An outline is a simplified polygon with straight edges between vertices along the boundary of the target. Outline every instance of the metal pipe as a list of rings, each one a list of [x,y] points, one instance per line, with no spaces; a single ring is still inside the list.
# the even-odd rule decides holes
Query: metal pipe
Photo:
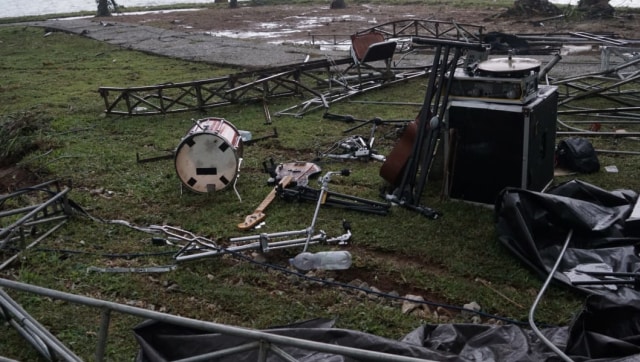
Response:
[[[279,357],[283,359],[288,362],[299,362],[299,360],[295,358],[282,349],[275,345],[271,345],[270,347],[271,351]]]
[[[70,190],[67,186],[64,189],[54,196],[45,202],[39,205],[24,216],[6,228],[6,230],[13,230],[16,226],[20,225],[30,218],[31,218],[43,209],[47,207],[66,195]],[[5,236],[6,232],[2,232],[4,233],[0,233],[0,238]],[[0,242],[0,247],[4,246],[4,242]]]
[[[581,131],[557,131],[557,135],[569,135],[592,136],[604,136],[625,137],[640,137],[640,132],[603,132]]]
[[[106,348],[106,343],[108,336],[108,330],[110,322],[110,309],[104,308],[101,313],[101,320],[100,327],[98,335],[98,344],[96,350],[95,357],[97,362],[101,362],[104,361],[104,357]]]
[[[251,339],[296,347],[308,350],[337,354],[367,361],[406,362],[436,362],[420,358],[410,357],[331,344],[278,335],[251,329],[232,326],[177,316],[112,302],[64,292],[0,278],[0,287],[4,287],[31,293],[97,308],[108,308],[117,312],[155,320],[184,327],[199,329],[203,331],[225,334],[238,337]]]
[[[45,187],[49,186],[57,182],[57,180],[51,180],[38,185],[32,186],[25,188],[20,189],[10,194],[0,196],[0,202],[9,198],[21,195],[22,194],[34,191],[38,191],[38,190],[42,191],[46,190]]]
[[[17,303],[7,294],[4,290],[0,289],[0,300],[6,301],[3,305],[12,315],[18,318],[16,321],[22,328],[23,332],[28,333],[33,337],[37,337],[38,340],[46,344],[46,346],[52,348],[59,356],[63,357],[65,361],[82,361],[82,359],[76,355],[64,345],[45,328],[34,319]],[[44,352],[38,343],[39,347],[34,345],[42,353]],[[44,356],[48,356],[50,354],[45,352]]]
[[[631,155],[640,155],[640,152],[636,151],[631,151],[611,150],[605,150],[597,149],[595,150],[596,154],[612,154]]]
[[[260,341],[254,341],[245,344],[233,347],[230,347],[220,351],[211,352],[191,357],[173,361],[174,362],[190,362],[207,361],[211,361],[217,358],[224,357],[234,354],[252,350],[260,347]]]
[[[36,245],[42,240],[59,228],[66,223],[67,220],[65,219],[50,229],[26,247],[25,250],[30,248]],[[18,252],[18,253],[11,257],[1,264],[0,265],[0,270],[4,269],[4,268],[16,259],[22,252]]]
[[[562,58],[559,54],[555,54],[551,61],[550,61],[543,67],[539,73],[538,78],[540,80],[546,79],[546,76],[548,73]]]
[[[535,299],[531,307],[529,314],[529,324],[536,335],[563,360],[567,362],[574,362],[566,354],[545,337],[535,324],[534,319],[535,310],[544,293],[554,276],[560,264],[573,235],[573,228],[568,233],[565,242],[557,259],[542,287]]]

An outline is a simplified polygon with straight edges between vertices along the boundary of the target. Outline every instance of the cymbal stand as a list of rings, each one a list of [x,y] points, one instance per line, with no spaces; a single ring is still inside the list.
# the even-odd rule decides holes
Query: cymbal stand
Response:
[[[188,261],[211,256],[217,256],[229,253],[234,253],[249,250],[259,250],[262,254],[272,250],[303,246],[305,252],[309,245],[320,243],[343,245],[347,244],[351,236],[351,227],[347,221],[343,221],[344,234],[330,239],[323,230],[315,232],[315,226],[321,204],[325,203],[328,192],[328,185],[332,175],[341,175],[345,176],[349,174],[349,169],[338,172],[327,172],[319,181],[322,185],[321,191],[318,197],[316,206],[310,226],[304,229],[271,233],[264,233],[248,236],[237,237],[228,239],[232,246],[226,247],[220,247],[213,240],[196,235],[188,231],[169,226],[156,227],[175,240],[179,240],[187,242],[173,257],[177,262]]]
[[[435,154],[440,137],[441,127],[448,101],[449,93],[453,79],[453,75],[463,51],[470,49],[483,49],[482,45],[457,41],[439,39],[413,38],[413,43],[431,46],[435,48],[434,53],[433,64],[429,73],[427,88],[422,107],[416,121],[418,127],[412,151],[403,169],[401,180],[392,193],[386,196],[388,200],[418,212],[432,219],[438,218],[441,213],[431,208],[420,205],[421,198]]]
[[[372,159],[383,162],[385,161],[385,156],[379,154],[372,148],[375,140],[375,133],[377,126],[383,124],[385,121],[378,117],[365,121],[366,120],[357,119],[350,115],[337,115],[326,112],[322,118],[337,120],[342,120],[348,122],[361,122],[360,124],[342,132],[349,133],[368,124],[372,125],[368,140],[358,135],[354,135],[341,140],[337,142],[328,150],[320,154],[320,156],[335,159],[346,159],[350,160],[365,159]],[[333,152],[340,148],[349,152],[338,154]]]
[[[391,206],[389,202],[380,202],[357,197],[350,195],[327,191],[324,204],[327,206],[332,206],[346,209],[356,211],[380,215],[387,215]],[[297,186],[293,187],[280,189],[278,191],[279,196],[288,201],[313,201],[318,199],[318,195],[321,190],[316,189],[305,186]]]

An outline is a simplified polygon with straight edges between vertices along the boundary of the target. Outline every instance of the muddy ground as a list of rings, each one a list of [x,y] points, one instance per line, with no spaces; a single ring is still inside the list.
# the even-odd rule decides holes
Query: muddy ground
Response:
[[[532,14],[523,14],[506,7],[496,6],[468,7],[461,8],[445,4],[437,5],[387,5],[349,4],[343,9],[331,9],[328,2],[324,5],[289,5],[243,6],[233,9],[219,4],[211,8],[197,11],[173,12],[119,16],[113,20],[142,24],[183,31],[208,32],[213,35],[241,38],[266,39],[272,42],[299,42],[308,41],[312,36],[344,36],[389,22],[410,18],[446,21],[485,26],[485,32],[495,31],[510,33],[555,33],[578,32],[603,33],[622,38],[636,39],[640,33],[640,15],[627,12],[621,9],[611,19],[586,19],[576,14],[565,16],[537,11]]]

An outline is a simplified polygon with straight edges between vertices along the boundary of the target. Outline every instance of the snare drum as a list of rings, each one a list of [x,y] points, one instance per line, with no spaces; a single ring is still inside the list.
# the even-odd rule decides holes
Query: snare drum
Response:
[[[237,177],[240,160],[242,156],[242,139],[236,127],[224,119],[220,118],[205,118],[197,121],[177,147],[175,154],[175,165],[178,176],[183,184],[193,191],[201,193],[208,193],[222,190],[234,182]]]

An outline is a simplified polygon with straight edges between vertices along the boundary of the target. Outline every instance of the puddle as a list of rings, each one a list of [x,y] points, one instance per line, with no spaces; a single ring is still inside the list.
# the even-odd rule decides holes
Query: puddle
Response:
[[[284,35],[294,34],[300,32],[297,30],[290,29],[292,30],[283,30],[275,32],[266,32],[252,31],[254,32],[245,31],[227,30],[211,32],[205,32],[206,35],[217,37],[225,37],[239,39],[251,39],[266,38],[264,39],[281,37]]]
[[[207,31],[205,34],[217,37],[227,37],[239,39],[269,39],[286,37],[288,39],[277,42],[270,42],[273,44],[280,44],[284,43],[298,45],[312,45],[319,46],[323,49],[332,50],[339,50],[348,49],[349,45],[337,44],[333,42],[325,44],[325,42],[313,40],[308,40],[312,30],[316,29],[320,29],[328,24],[339,22],[358,22],[367,21],[366,17],[359,15],[323,16],[311,16],[297,15],[292,17],[288,17],[286,23],[290,23],[292,19],[295,23],[293,28],[289,25],[271,22],[258,23],[253,26],[254,29],[250,31],[234,30],[225,30]],[[347,39],[348,34],[340,34]],[[299,39],[293,39],[297,33]]]

